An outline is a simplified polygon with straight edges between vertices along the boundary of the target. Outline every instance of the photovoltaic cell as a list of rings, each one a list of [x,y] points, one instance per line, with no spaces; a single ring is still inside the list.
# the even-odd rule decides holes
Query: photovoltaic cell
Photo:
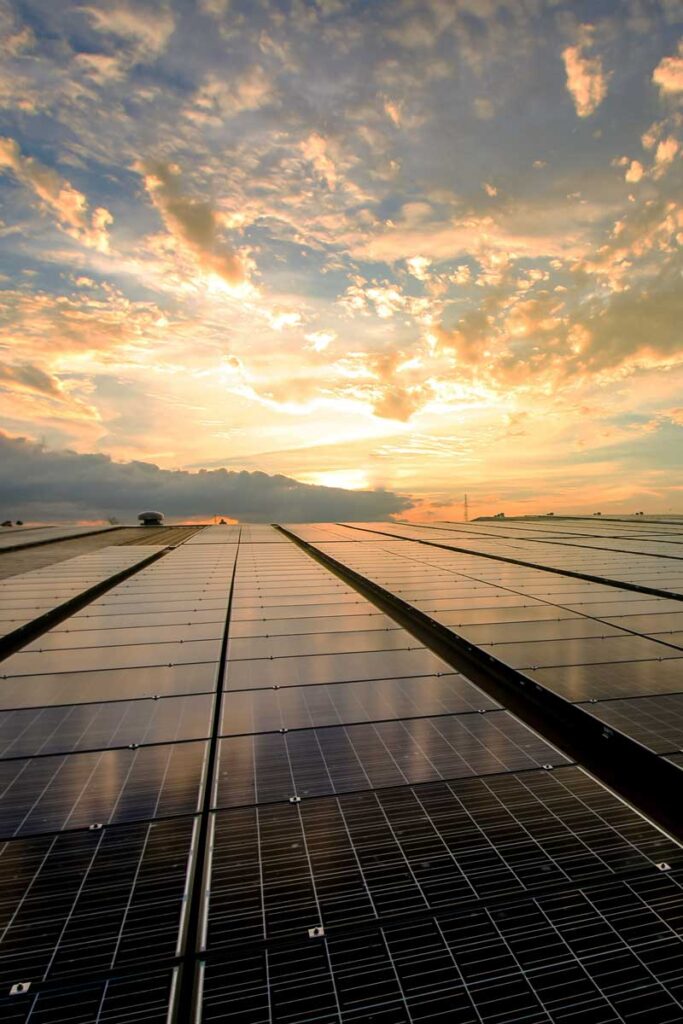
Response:
[[[202,623],[219,623],[224,626],[225,622],[225,608],[203,610],[199,608],[189,607],[185,610],[145,612],[141,610],[133,614],[99,613],[93,611],[89,614],[80,613],[58,624],[50,632],[54,634],[76,629],[84,631],[112,630],[133,628],[166,627],[176,625],[195,626]],[[89,609],[94,609],[90,604]]]
[[[520,643],[539,643],[614,636],[628,636],[616,626],[587,618],[573,618],[538,622],[523,622],[465,626],[458,629],[458,634],[470,642],[479,645],[495,646],[503,644]]]
[[[584,709],[612,728],[616,729],[634,739],[658,753],[674,753],[683,749],[683,692],[665,695],[641,697],[629,700],[614,700],[582,705]]]
[[[367,616],[371,607],[365,600],[358,598],[354,600],[323,603],[257,606],[232,608],[230,617],[231,627],[239,623],[249,623],[248,628],[252,628],[250,623],[257,622],[263,623],[270,620],[293,619],[308,619],[312,617]]]

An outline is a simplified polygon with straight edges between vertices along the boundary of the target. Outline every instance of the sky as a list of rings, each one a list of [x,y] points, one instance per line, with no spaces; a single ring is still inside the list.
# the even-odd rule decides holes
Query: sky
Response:
[[[683,511],[683,337],[681,143],[683,84],[683,3],[674,0],[0,0],[0,476],[3,517],[98,518],[147,501],[181,517],[221,514],[244,519],[461,518],[466,492],[471,515],[564,512]]]

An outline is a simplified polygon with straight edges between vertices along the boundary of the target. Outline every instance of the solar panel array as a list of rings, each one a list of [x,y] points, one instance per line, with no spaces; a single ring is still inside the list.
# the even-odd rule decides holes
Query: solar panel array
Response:
[[[99,584],[144,561],[162,549],[155,546],[142,546],[130,547],[108,546],[98,550],[55,564],[0,580],[0,638],[7,640],[15,633],[42,616],[55,611]]]
[[[636,527],[626,528],[616,535],[614,523],[608,527],[605,535],[593,532],[590,536],[577,532],[576,526],[561,527],[556,523],[541,528],[538,524],[476,523],[468,524],[436,524],[429,526],[410,524],[367,524],[384,534],[405,537],[501,558],[506,558],[537,566],[589,577],[598,577],[618,583],[683,595],[683,544],[680,527],[657,527],[656,533],[634,534]]]
[[[377,533],[336,526],[333,540],[317,540],[315,531],[328,528],[303,528],[302,538],[313,537],[320,549],[447,629],[474,648],[565,699],[578,705],[610,727],[661,755],[680,752],[681,734],[655,723],[662,720],[661,698],[666,695],[672,708],[683,695],[683,604],[673,590],[668,598],[589,580],[578,580],[539,568],[437,547],[407,538],[398,541],[388,535],[386,524],[376,524]],[[649,719],[649,729],[642,728],[643,717]],[[395,534],[404,528],[391,526],[388,530]],[[621,555],[626,566],[631,556]]]
[[[391,1024],[395,1022],[665,1024],[683,1020],[682,848],[627,804],[326,565],[272,526],[209,527],[54,626],[0,664],[0,1010],[3,1020],[27,1024],[233,1021],[237,1024]],[[640,601],[668,601],[553,574],[361,530],[331,526],[291,528],[328,554],[482,651],[531,676],[580,667],[601,672],[623,665],[675,667],[683,657],[673,608],[642,609]],[[610,707],[664,758],[676,758],[683,715],[675,694],[659,689],[659,695],[614,697],[585,705],[597,717]],[[649,633],[633,624],[642,617],[658,619]],[[652,702],[644,719],[633,705]]]
[[[0,882],[2,915],[0,951],[0,1016],[10,1021],[165,1021],[174,988],[187,913],[190,875],[235,550],[235,545],[203,549],[180,547],[121,583],[2,663],[0,730]],[[130,564],[145,555],[143,547],[113,549]],[[59,564],[60,573],[80,560]]]
[[[66,526],[44,527],[24,527],[1,528],[0,532],[0,550],[11,550],[29,544],[36,544],[112,531],[112,526]]]

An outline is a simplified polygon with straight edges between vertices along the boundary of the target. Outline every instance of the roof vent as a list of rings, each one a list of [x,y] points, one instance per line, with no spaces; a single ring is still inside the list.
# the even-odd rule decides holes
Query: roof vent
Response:
[[[137,516],[142,526],[161,526],[164,518],[163,513],[154,511],[148,511],[146,512],[142,512]]]

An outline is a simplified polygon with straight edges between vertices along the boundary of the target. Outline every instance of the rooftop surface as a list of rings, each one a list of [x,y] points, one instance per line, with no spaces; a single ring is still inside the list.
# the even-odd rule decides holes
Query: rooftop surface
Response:
[[[683,1020],[683,865],[680,812],[683,729],[683,523],[674,517],[554,517],[421,525],[400,522],[147,528],[72,533],[17,531],[32,547],[0,544],[0,898],[0,1013],[10,1022],[310,1024],[514,1024],[672,1024]]]

